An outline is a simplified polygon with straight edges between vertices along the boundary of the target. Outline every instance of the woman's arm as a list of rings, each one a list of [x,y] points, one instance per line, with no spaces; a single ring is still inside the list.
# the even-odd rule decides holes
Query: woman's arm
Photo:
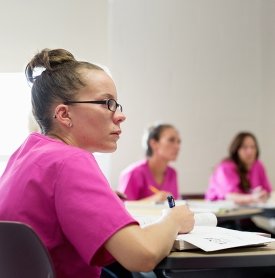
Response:
[[[241,205],[246,205],[258,203],[266,202],[268,199],[270,195],[268,192],[260,188],[260,189],[249,194],[239,193],[229,193],[226,195],[226,199],[234,201],[236,204]]]
[[[130,271],[150,271],[165,257],[170,253],[173,243],[179,231],[185,233],[192,230],[194,225],[194,214],[185,206],[178,206],[168,210],[167,214],[163,216],[158,222],[147,226],[143,228],[137,225],[130,225],[123,228],[117,232],[105,243],[105,247],[117,261]]]
[[[233,193],[237,193],[239,191],[238,186],[238,185],[240,181],[237,171],[236,166],[233,162],[228,160],[224,160],[218,165],[216,167],[211,176],[209,180],[209,185],[206,194],[206,199],[213,200],[221,200],[226,199],[227,194]]]

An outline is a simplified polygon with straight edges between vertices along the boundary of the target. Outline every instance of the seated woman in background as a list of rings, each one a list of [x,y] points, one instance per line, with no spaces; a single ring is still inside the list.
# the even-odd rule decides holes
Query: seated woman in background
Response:
[[[155,126],[150,127],[144,138],[146,143],[146,159],[130,165],[121,173],[118,190],[122,192],[127,196],[127,200],[136,200],[159,201],[165,201],[168,195],[173,195],[175,199],[179,198],[177,176],[176,170],[167,164],[172,161],[176,161],[180,148],[181,139],[179,133],[174,126],[167,124],[160,124]]]
[[[267,176],[265,169],[262,163],[259,159],[259,147],[255,136],[248,132],[240,132],[233,140],[229,149],[229,156],[220,163],[216,168],[210,179],[210,184],[205,196],[209,200],[223,200],[221,199],[233,200],[236,204],[245,205],[255,203],[265,202],[269,197],[272,188]]]

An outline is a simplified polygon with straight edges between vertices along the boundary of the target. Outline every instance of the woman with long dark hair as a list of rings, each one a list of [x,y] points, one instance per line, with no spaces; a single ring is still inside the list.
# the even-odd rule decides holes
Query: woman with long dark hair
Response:
[[[226,199],[233,200],[235,203],[244,205],[254,203],[265,202],[268,198],[272,188],[268,178],[263,164],[259,159],[259,148],[256,137],[251,132],[239,132],[233,140],[229,148],[229,156],[221,162],[216,168],[210,179],[210,184],[205,197],[209,200],[219,200]]]

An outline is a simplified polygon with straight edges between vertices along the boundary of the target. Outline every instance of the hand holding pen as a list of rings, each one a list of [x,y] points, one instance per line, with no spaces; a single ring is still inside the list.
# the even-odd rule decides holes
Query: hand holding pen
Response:
[[[172,193],[170,193],[166,191],[161,190],[152,185],[149,185],[149,190],[153,193],[155,193],[153,194],[151,199],[157,202],[161,202],[166,201],[167,196],[171,194]]]
[[[170,196],[167,196],[168,204],[170,208],[176,207],[175,206],[175,201],[172,195],[168,195]]]
[[[167,196],[167,198],[169,208],[174,208],[168,210],[167,213],[171,215],[176,223],[180,224],[180,228],[179,233],[187,233],[189,232],[193,229],[194,225],[194,213],[190,211],[190,209],[185,205],[175,206],[175,201],[172,195]]]

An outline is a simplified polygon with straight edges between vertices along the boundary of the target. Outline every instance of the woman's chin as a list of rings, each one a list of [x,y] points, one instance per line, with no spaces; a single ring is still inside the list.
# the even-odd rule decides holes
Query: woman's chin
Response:
[[[101,152],[107,153],[110,153],[115,152],[117,148],[117,144],[116,143],[112,143],[114,144],[109,144],[111,145],[105,147],[107,148]]]

